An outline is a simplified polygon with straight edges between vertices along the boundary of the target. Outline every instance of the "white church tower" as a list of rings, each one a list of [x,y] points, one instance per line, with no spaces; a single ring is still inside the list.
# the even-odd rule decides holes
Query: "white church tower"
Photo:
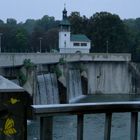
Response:
[[[60,53],[66,53],[66,51],[70,46],[70,33],[71,35],[70,30],[70,23],[67,18],[67,13],[66,8],[64,8],[63,13],[63,17],[61,22],[60,23],[59,39],[59,45]]]
[[[91,47],[91,42],[88,38],[88,37],[83,34],[71,34],[70,29],[71,26],[69,21],[67,17],[67,12],[66,8],[64,8],[63,13],[62,21],[60,23],[59,38],[59,52],[62,53],[74,53],[78,52],[85,53],[89,53],[89,51]]]

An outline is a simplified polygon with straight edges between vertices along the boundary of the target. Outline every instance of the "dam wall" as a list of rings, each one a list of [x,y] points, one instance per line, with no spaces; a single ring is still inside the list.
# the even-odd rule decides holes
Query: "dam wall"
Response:
[[[87,64],[88,70],[87,68],[88,80],[88,93],[91,94],[128,94],[133,92],[132,89],[132,75],[130,71],[129,72],[129,67],[128,63],[124,62],[93,62]]]
[[[115,61],[113,62],[120,61],[130,61],[131,59],[131,55],[126,53],[127,54],[116,54],[108,53],[110,54],[103,53],[99,53],[81,54],[82,53],[69,54],[51,53],[1,53],[0,56],[0,67],[15,67],[22,66],[25,59],[27,60],[28,58],[32,62],[37,65],[40,64],[54,64],[59,63],[62,59],[68,62],[84,62],[101,61]]]
[[[56,103],[65,103],[70,101],[83,95],[92,94],[131,94],[135,93],[139,82],[135,80],[138,76],[135,67],[134,63],[132,66],[131,58],[131,54],[84,54],[47,54],[43,54],[11,54],[6,58],[14,60],[14,64],[10,65],[11,62],[4,65],[2,62],[0,69],[2,70],[0,72],[6,74],[6,69],[9,76],[13,71],[16,77],[15,71],[20,71],[21,68],[24,67],[23,60],[28,59],[32,60],[30,61],[36,65],[32,70],[36,72],[31,73],[31,69],[28,74],[28,72],[22,72],[23,77],[27,79],[25,84],[22,86],[33,96],[34,100],[37,104],[44,104],[44,102],[49,104]],[[18,61],[20,55],[22,59]],[[28,71],[30,69],[23,68]],[[11,72],[10,67],[12,70]],[[50,100],[53,99],[53,101]]]

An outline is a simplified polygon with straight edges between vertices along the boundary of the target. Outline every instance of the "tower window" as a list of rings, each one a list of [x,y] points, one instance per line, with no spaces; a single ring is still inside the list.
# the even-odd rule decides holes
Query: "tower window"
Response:
[[[80,43],[73,43],[74,46],[80,46]]]
[[[66,36],[66,35],[67,34],[63,35]]]
[[[87,46],[87,43],[81,43],[81,46]]]
[[[66,47],[66,40],[64,43],[64,47]]]

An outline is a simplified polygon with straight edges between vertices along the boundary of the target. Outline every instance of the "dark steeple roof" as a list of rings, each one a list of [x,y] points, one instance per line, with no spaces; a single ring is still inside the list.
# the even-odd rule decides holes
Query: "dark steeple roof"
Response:
[[[67,19],[67,12],[66,8],[64,8],[63,13],[63,20]]]
[[[67,11],[65,7],[64,8],[64,9],[62,13],[63,14],[62,21],[61,20],[60,25],[65,25],[70,26],[70,23],[67,16]]]

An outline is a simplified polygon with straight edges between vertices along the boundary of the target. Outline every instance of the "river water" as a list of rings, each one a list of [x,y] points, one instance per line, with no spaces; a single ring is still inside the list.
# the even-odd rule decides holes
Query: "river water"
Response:
[[[77,116],[73,115],[75,116],[57,116],[53,118],[53,140],[76,140],[76,134],[77,120]],[[89,115],[84,115],[84,140],[103,140],[104,135],[104,130],[105,114],[87,114]],[[111,140],[130,140],[130,113],[113,113],[112,124]],[[120,101],[133,101],[140,100],[140,95],[123,95],[120,94],[116,95],[95,95],[87,96],[86,98],[78,100],[78,102],[102,102],[115,101],[113,102]],[[36,138],[39,138],[39,124],[36,120],[36,122],[32,122],[29,126],[28,124],[28,140],[32,140]],[[138,140],[140,139],[140,130],[138,130],[138,134],[139,134]],[[139,122],[138,126],[140,129],[140,116],[139,118]]]

